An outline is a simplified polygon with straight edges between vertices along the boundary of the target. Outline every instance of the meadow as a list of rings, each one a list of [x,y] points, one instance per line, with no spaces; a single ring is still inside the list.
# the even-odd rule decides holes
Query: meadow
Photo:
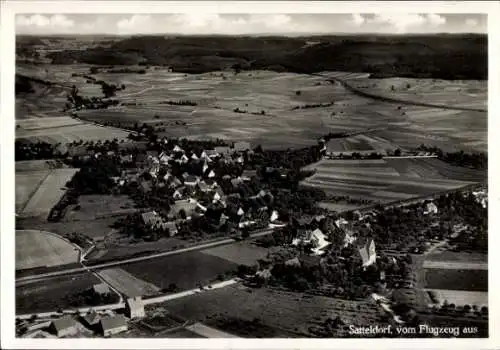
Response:
[[[202,252],[206,254],[221,258],[237,264],[249,265],[250,266],[256,264],[259,259],[263,259],[267,257],[269,251],[267,248],[259,247],[248,242],[237,242],[239,243],[230,244],[203,250]]]
[[[488,291],[488,270],[454,269],[442,269],[433,268],[425,270],[426,289],[442,289],[464,291],[473,291],[484,292]]]

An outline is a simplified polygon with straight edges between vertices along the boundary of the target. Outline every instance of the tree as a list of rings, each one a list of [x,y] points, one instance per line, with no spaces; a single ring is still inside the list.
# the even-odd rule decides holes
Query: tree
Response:
[[[298,90],[294,93],[298,96],[302,95],[301,94],[301,91],[299,90]]]
[[[401,149],[397,148],[399,149],[397,149],[394,151],[394,155],[398,157],[401,156]]]

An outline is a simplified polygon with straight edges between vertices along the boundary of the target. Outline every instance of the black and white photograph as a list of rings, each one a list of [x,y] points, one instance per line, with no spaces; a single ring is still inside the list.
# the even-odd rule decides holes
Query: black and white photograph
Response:
[[[458,338],[478,346],[495,335],[492,326],[494,285],[489,275],[488,236],[488,146],[496,141],[488,138],[488,94],[492,62],[488,4],[454,12],[452,8],[430,12],[426,4],[400,11],[363,10],[335,12],[335,4],[329,3],[330,13],[294,10],[293,3],[277,2],[268,13],[264,1],[240,8],[237,1],[210,7],[212,13],[189,5],[174,13],[167,5],[130,13],[126,1],[115,1],[99,13],[98,1],[84,1],[80,12],[63,1],[45,8],[37,0],[17,13],[11,0],[12,71],[7,85],[2,77],[2,92],[11,94],[2,113],[2,149],[2,193],[2,299],[9,292],[10,316],[2,304],[2,323],[25,348],[48,341],[100,340],[105,348],[156,341],[163,345],[183,339],[202,344],[212,338],[245,344],[245,339],[316,339],[399,340]]]

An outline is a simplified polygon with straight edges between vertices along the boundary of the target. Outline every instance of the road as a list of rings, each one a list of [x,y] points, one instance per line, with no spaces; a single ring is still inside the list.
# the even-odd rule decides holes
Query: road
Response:
[[[327,79],[331,82],[336,82],[340,83],[343,87],[351,92],[364,97],[382,101],[387,102],[408,105],[451,110],[468,111],[483,112],[487,112],[487,109],[481,108],[474,108],[455,106],[428,103],[422,102],[412,101],[391,97],[378,95],[364,91],[355,87],[351,85],[345,80],[320,74],[313,74],[311,75],[323,77]]]
[[[384,156],[383,159],[404,159],[421,158],[437,158],[437,155],[425,155],[417,156],[419,155],[415,155],[411,156]]]
[[[24,277],[16,279],[16,284],[29,281],[33,281],[58,276],[77,273],[87,271],[87,269],[96,270],[142,261],[189,252],[211,248],[217,246],[230,244],[235,242],[238,240],[230,238],[180,249],[144,256],[132,258],[100,264],[94,265],[89,265],[85,267],[68,269],[66,270],[57,271]],[[270,234],[275,230],[273,229],[265,229],[254,233],[250,234],[249,238],[256,238]]]
[[[156,304],[171,300],[182,298],[188,296],[206,292],[211,290],[223,288],[241,282],[237,277],[232,279],[223,281],[200,288],[193,289],[167,295],[147,299],[143,299],[144,305],[149,305]],[[122,301],[114,304],[103,305],[90,307],[84,307],[76,309],[68,309],[62,310],[62,314],[81,314],[89,312],[92,310],[96,311],[117,310],[125,308],[125,303]],[[16,315],[16,319],[30,319],[35,314],[39,318],[43,318],[56,317],[61,315],[61,313],[57,311],[51,311],[47,312],[30,314],[24,314]]]

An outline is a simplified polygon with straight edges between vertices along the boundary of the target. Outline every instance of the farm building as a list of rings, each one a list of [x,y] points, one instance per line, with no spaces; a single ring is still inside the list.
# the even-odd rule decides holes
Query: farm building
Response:
[[[213,202],[222,201],[224,200],[225,196],[225,194],[222,189],[218,188],[213,192],[215,192],[213,196]]]
[[[141,214],[142,219],[145,225],[152,227],[160,224],[163,223],[163,220],[156,211],[150,211],[152,212],[148,212]]]
[[[199,181],[197,177],[195,176],[189,175],[185,178],[184,183],[184,185],[189,186],[193,186],[193,187],[197,185]]]
[[[201,155],[201,158],[208,160],[209,160],[218,156],[220,154],[214,149],[212,150],[204,150]]]
[[[110,290],[108,286],[104,283],[99,283],[101,284],[97,284],[93,285],[93,292],[98,295],[105,295],[110,294]]]
[[[173,236],[177,234],[178,232],[177,226],[176,226],[175,222],[170,221],[166,223],[165,222],[165,227],[168,229],[170,236]]]
[[[182,185],[182,182],[176,177],[174,177],[170,179],[169,187],[172,188],[177,188]]]
[[[173,149],[173,152],[184,152],[184,150],[180,147],[177,145],[175,145]]]
[[[209,177],[207,178],[211,178],[215,177],[215,172],[212,170],[210,170],[210,171],[207,176]]]
[[[145,316],[145,314],[144,305],[141,296],[137,296],[132,298],[128,298],[126,301],[126,312],[129,318],[133,319],[137,318],[141,318]]]
[[[78,325],[71,315],[66,315],[52,322],[49,328],[50,331],[59,337],[63,337],[67,336],[76,335],[78,332]]]
[[[100,315],[96,312],[93,310],[84,317],[83,318],[84,323],[90,328],[94,327],[99,323],[100,319]]]
[[[424,215],[432,214],[436,214],[438,213],[438,209],[436,205],[432,202],[426,204],[424,212]]]
[[[235,179],[231,179],[231,183],[234,188],[237,188],[242,182],[242,180],[238,178],[233,178]]]
[[[183,199],[184,195],[185,186],[183,186],[176,189],[173,194],[173,198],[176,200],[178,200]]]
[[[108,316],[101,319],[99,323],[101,332],[104,336],[108,336],[126,331],[128,328],[127,319],[122,315],[117,315],[115,316]]]
[[[270,220],[272,222],[273,222],[277,220],[278,220],[279,216],[278,217],[278,212],[275,210],[274,209],[271,215]]]
[[[376,252],[374,240],[370,238],[366,242],[363,246],[358,249],[360,255],[362,260],[362,266],[365,267],[372,265],[376,260]]]
[[[181,211],[185,212],[186,218],[190,217],[194,214],[197,207],[197,202],[195,199],[189,198],[188,199],[180,200],[175,201],[173,205],[171,206],[169,214],[169,217],[176,217],[180,215]]]
[[[244,181],[250,181],[252,178],[257,176],[257,174],[256,170],[244,170],[241,176],[241,179]]]
[[[226,146],[217,146],[219,147],[215,147],[215,153],[216,151],[218,155],[226,155],[230,152],[230,148]]]
[[[233,146],[234,151],[239,152],[243,152],[248,150],[251,149],[251,146],[249,142],[243,141],[238,142],[234,143],[234,148]]]

